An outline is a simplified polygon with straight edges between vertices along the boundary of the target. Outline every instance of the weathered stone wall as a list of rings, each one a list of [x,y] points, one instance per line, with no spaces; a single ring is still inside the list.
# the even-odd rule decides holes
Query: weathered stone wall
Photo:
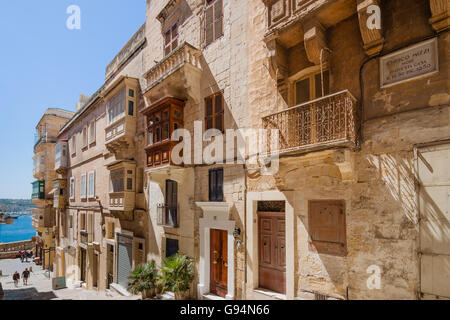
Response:
[[[400,84],[381,90],[379,82],[378,58],[368,62],[363,71],[364,89],[364,119],[372,119],[363,123],[361,151],[351,152],[355,180],[344,182],[333,151],[318,152],[281,159],[280,171],[276,176],[255,178],[248,175],[248,191],[278,190],[282,193],[294,193],[292,204],[295,212],[295,297],[302,299],[314,299],[313,291],[339,298],[360,299],[416,299],[419,286],[419,270],[418,247],[419,232],[414,148],[417,144],[450,139],[450,122],[448,66],[448,33],[439,36],[439,50],[440,72],[434,75]],[[366,57],[361,42],[357,16],[353,16],[326,30],[328,45],[332,51],[329,62],[331,93],[347,89],[361,102],[359,70]],[[261,117],[281,109],[288,105],[288,101],[283,100],[265,65],[267,53],[262,40],[266,31],[264,23],[251,23],[248,28],[250,57],[249,66],[249,110],[252,126],[261,127]],[[346,226],[348,255],[340,257],[316,253],[309,248],[308,217],[308,201],[318,199],[340,199],[346,202]],[[383,2],[382,11],[386,42],[385,47],[386,51],[433,34],[429,23],[429,1],[416,0],[405,6],[403,1]],[[293,74],[310,65],[304,56],[304,49],[299,45],[289,49],[289,73]],[[366,283],[369,275],[366,271],[371,264],[381,267],[381,290],[368,290]],[[261,22],[265,9],[262,1],[251,1],[249,20]],[[253,289],[259,285],[250,279],[247,288],[248,298],[253,297]]]

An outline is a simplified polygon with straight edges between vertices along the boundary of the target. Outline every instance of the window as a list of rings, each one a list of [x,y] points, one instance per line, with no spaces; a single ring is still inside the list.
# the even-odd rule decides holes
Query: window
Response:
[[[96,121],[94,120],[90,123],[89,128],[89,144],[91,144],[95,142],[96,140],[96,128],[95,130]]]
[[[207,46],[219,38],[223,35],[223,5],[222,0],[204,0],[207,2],[205,3],[206,7],[204,21],[204,38],[205,46]]]
[[[322,88],[322,77],[320,72],[312,74],[307,77],[300,80],[295,83],[295,101],[296,105],[304,103],[330,94],[329,77],[329,71],[327,70],[323,72],[323,91]]]
[[[133,116],[134,114],[134,102],[132,101],[128,101],[128,115]]]
[[[178,226],[178,220],[177,216],[178,208],[178,201],[177,197],[178,191],[178,185],[176,181],[170,180],[166,180],[166,200],[165,198],[166,210],[165,225],[174,226]]]
[[[166,258],[170,257],[178,253],[179,251],[179,241],[176,239],[174,239],[166,238]]]
[[[134,98],[134,90],[133,89],[129,89],[129,91],[128,92],[130,93],[128,93],[129,97]]]
[[[71,139],[72,139],[71,144],[71,150],[72,148],[71,152],[72,156],[75,156],[76,154],[76,134],[74,134]]]
[[[221,92],[213,95],[205,99],[205,130],[212,129],[217,129],[223,132],[224,128],[224,117],[223,96]]]
[[[165,41],[164,46],[164,52],[165,56],[169,55],[173,50],[177,48],[178,44],[178,22],[176,22],[164,31],[164,37]]]
[[[126,104],[125,106],[126,97],[126,93],[125,88],[124,88],[115,96],[110,100],[109,100],[107,105],[108,119],[108,125],[109,125],[119,120],[123,117],[125,116],[125,112]]]
[[[218,202],[223,201],[223,169],[221,168],[219,169],[211,169],[209,172],[209,201],[216,201]]]
[[[124,170],[122,169],[118,170],[116,170],[111,172],[110,177],[110,192],[123,192],[124,190]]]
[[[75,199],[75,177],[71,177],[70,180],[70,199]]]
[[[88,175],[88,197],[92,199],[93,198],[95,197],[95,173],[94,171],[90,171]]]
[[[88,144],[88,136],[87,129],[88,131],[87,127],[84,127],[82,131],[82,148],[86,148]]]
[[[87,187],[86,178],[86,174],[82,174],[81,177],[81,197],[82,199],[86,199],[86,185]]]
[[[319,201],[309,201],[309,231],[312,242],[311,244],[317,252],[326,254],[341,255],[341,256],[346,254],[346,229],[345,206],[345,202],[341,200],[323,200]]]

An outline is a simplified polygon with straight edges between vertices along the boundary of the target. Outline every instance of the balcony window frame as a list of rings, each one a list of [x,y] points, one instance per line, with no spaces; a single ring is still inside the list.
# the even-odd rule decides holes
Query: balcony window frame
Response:
[[[331,91],[331,72],[327,63],[322,67],[322,71],[320,70],[320,66],[315,66],[307,68],[301,71],[289,79],[292,84],[291,86],[292,90],[292,106],[298,105],[329,95]],[[309,87],[309,100],[299,102],[297,98],[297,84],[303,81],[308,79]],[[321,77],[321,72],[323,71],[325,81],[325,73],[329,74],[328,75],[328,83],[324,86],[328,88],[328,90],[324,90],[324,95],[317,96],[316,92],[318,89],[322,90],[322,84],[317,88],[316,77],[317,76]]]
[[[205,131],[211,129],[216,129],[222,132],[223,133],[225,132],[224,117],[225,117],[224,106],[225,102],[223,93],[224,92],[220,91],[209,96],[205,97],[204,102],[205,127]],[[221,102],[222,106],[221,110],[217,112],[216,109],[217,101],[216,96],[217,98],[220,94],[221,98]],[[208,113],[207,107],[208,109],[207,100],[211,98],[212,104],[212,112],[209,116]],[[221,116],[221,128],[223,129],[218,129],[216,121],[218,116]],[[210,128],[208,125],[208,120],[212,121],[212,125]]]
[[[224,172],[223,168],[213,168],[215,169],[210,169],[208,172],[208,200],[211,202],[223,202],[224,200],[223,186],[224,176]],[[219,181],[219,173],[221,173],[221,177]]]
[[[167,27],[163,29],[162,35],[163,33],[163,56],[165,57],[169,55],[178,47],[180,34],[179,35],[180,29],[179,31],[180,25],[179,20],[177,19]],[[166,39],[167,34],[170,34],[170,40],[167,44],[167,37]],[[175,36],[173,34],[174,28],[176,25],[176,32],[177,32]],[[169,49],[169,51],[166,50]]]
[[[91,145],[96,142],[96,120],[94,119],[89,123],[88,132],[88,141],[89,145]]]
[[[112,170],[110,173],[110,193],[116,193],[125,192],[125,176],[126,178],[125,172],[125,168],[118,168],[120,169]]]
[[[75,200],[75,177],[71,177],[70,180],[70,200]]]
[[[81,176],[80,182],[81,194],[81,198],[82,200],[86,200],[87,198],[87,174],[85,173],[84,172]],[[83,187],[83,183],[84,181],[84,185]]]
[[[206,48],[213,43],[219,39],[224,36],[224,14],[223,10],[224,6],[223,4],[223,0],[204,0],[203,27],[203,44],[204,48]],[[220,8],[221,13],[219,17],[216,17],[216,2],[221,1],[221,10]],[[212,23],[207,26],[207,15],[209,9],[212,9]],[[221,34],[216,36],[216,23],[220,21],[221,25]],[[212,37],[211,42],[208,43],[207,40],[208,27],[211,27]]]
[[[71,156],[74,157],[76,156],[76,134],[74,134],[71,138]]]
[[[90,171],[89,173],[88,171],[87,188],[87,197],[90,199],[95,199],[95,171]],[[91,177],[92,179],[92,191],[91,188]]]

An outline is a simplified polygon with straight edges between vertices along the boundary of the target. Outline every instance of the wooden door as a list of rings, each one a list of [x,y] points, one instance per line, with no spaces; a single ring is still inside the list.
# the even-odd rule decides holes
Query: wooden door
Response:
[[[221,230],[211,229],[210,236],[210,293],[223,297],[225,297],[228,292],[227,284],[228,278],[228,264],[227,231]]]
[[[258,215],[259,245],[259,287],[283,294],[286,294],[286,268],[285,217],[285,213],[266,213],[260,212]]]

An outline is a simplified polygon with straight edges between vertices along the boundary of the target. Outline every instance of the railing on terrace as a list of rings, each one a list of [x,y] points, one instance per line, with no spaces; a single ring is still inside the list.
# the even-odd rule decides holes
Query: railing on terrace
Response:
[[[282,111],[271,114],[263,118],[263,124],[264,128],[269,130],[268,135],[268,153],[283,153],[292,152],[304,149],[309,149],[324,148],[341,144],[352,146],[356,146],[357,138],[356,130],[357,108],[357,100],[347,89],[340,92],[307,102]],[[279,129],[279,138],[277,150],[272,150],[274,136],[271,136],[270,129]]]
[[[200,60],[201,52],[197,49],[185,41],[184,43],[179,46],[174,51],[164,58],[156,65],[147,72],[144,76],[147,80],[147,90],[153,87],[175,71],[184,65],[189,64],[197,68],[201,69],[201,65]]]

